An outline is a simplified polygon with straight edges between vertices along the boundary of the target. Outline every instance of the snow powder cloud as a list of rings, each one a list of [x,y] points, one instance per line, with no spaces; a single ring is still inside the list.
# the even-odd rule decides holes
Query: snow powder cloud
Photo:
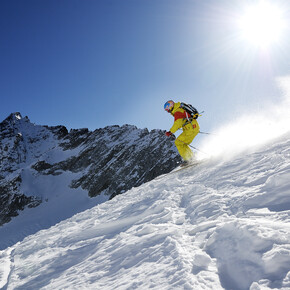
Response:
[[[260,145],[286,133],[289,129],[290,117],[289,111],[290,103],[290,76],[276,78],[277,85],[281,92],[281,102],[268,104],[258,111],[249,111],[238,117],[230,123],[219,126],[219,129],[215,132],[201,144],[201,152],[199,152],[199,158],[223,155],[227,158],[239,153],[244,150],[248,150],[254,146]]]

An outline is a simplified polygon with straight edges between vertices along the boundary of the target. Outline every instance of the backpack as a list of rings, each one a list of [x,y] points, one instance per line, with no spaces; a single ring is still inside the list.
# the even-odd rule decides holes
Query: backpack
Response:
[[[180,108],[184,109],[190,116],[190,118],[195,119],[197,119],[199,115],[199,113],[196,108],[189,104],[183,103],[181,103],[180,106]]]

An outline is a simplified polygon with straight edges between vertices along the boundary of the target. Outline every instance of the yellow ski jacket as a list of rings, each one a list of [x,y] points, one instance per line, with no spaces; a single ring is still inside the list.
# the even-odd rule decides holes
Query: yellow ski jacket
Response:
[[[184,130],[184,126],[187,124],[189,124],[189,122],[187,118],[187,114],[185,110],[181,108],[180,107],[181,102],[176,102],[178,103],[175,103],[172,112],[171,110],[171,115],[175,116],[174,117],[174,123],[170,130],[171,133],[175,133],[178,129],[183,128]],[[199,127],[197,121],[198,120],[193,119],[191,123],[193,127],[194,128],[195,128]]]

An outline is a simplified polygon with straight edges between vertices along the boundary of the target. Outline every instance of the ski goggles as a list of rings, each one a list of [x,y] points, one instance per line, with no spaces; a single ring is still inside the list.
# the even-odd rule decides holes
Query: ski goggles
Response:
[[[164,110],[170,113],[173,108],[174,104],[173,102],[169,101],[170,102],[166,102],[164,106]]]

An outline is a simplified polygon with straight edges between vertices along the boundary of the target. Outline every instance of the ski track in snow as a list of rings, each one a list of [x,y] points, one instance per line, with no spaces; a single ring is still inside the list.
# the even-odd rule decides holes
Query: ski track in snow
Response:
[[[206,161],[196,167],[191,167],[156,179],[102,204],[78,214],[46,230],[42,230],[18,243],[0,252],[0,286],[4,289],[189,289],[290,289],[290,225],[289,221],[290,205],[290,134],[279,140],[268,144],[253,152],[244,153],[227,161],[218,158]]]

